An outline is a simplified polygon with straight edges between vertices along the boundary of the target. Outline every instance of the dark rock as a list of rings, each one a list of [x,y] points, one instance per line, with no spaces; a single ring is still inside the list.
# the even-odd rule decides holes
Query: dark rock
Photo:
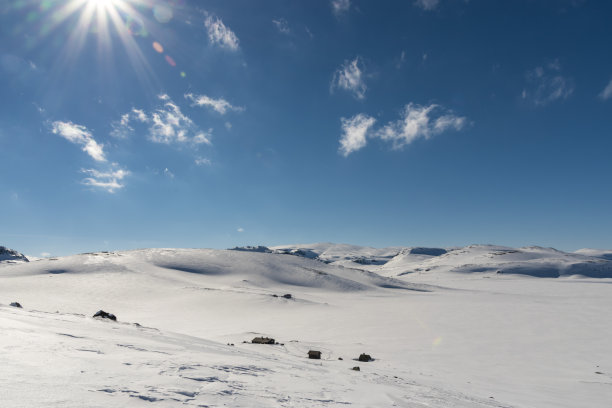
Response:
[[[356,366],[351,369],[355,371],[360,371],[360,367],[358,366]]]
[[[310,350],[308,353],[309,360],[310,359],[321,359],[321,351]]]
[[[244,246],[242,247],[238,247],[230,248],[230,250],[238,251],[251,252],[268,253],[272,253],[273,251],[268,248],[264,246]]]
[[[7,248],[3,246],[0,246],[0,262],[5,261],[9,262],[18,261],[29,262],[29,260],[22,254],[14,250]]]
[[[256,344],[270,344],[274,345],[275,344],[275,340],[273,338],[263,337],[255,337],[251,342],[251,343]]]
[[[107,319],[114,321],[118,320],[117,319],[115,315],[110,313],[108,313],[102,310],[100,310],[94,314],[93,317],[97,317]]]
[[[10,306],[18,308],[22,308],[21,304],[18,302],[13,302],[9,304],[11,305]]]
[[[367,362],[372,361],[372,359],[370,355],[363,353],[359,356],[358,360],[362,362]]]
[[[286,299],[292,299],[292,295],[290,294],[284,294],[282,297]]]
[[[410,249],[410,254],[419,255],[440,256],[447,253],[446,249],[440,248],[432,248],[416,247]]]
[[[340,357],[337,359],[341,361],[344,359],[341,357]]]

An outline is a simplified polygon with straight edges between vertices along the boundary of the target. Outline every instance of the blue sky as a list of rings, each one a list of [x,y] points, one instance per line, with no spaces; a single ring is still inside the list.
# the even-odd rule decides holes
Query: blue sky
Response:
[[[411,245],[450,246],[477,243],[551,246],[567,250],[612,247],[611,131],[612,127],[612,5],[605,1],[582,0],[536,1],[451,0],[383,1],[336,0],[304,1],[13,0],[0,2],[0,212],[0,243],[34,256],[147,247],[223,247],[331,241],[374,246]]]

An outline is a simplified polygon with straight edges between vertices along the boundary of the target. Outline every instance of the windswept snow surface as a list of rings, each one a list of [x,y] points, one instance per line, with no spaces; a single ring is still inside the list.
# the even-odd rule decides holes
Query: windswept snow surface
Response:
[[[305,247],[327,261],[265,252],[159,249],[87,254],[0,266],[0,407],[177,407],[181,406],[218,407],[538,407],[609,407],[612,400],[612,356],[608,349],[612,331],[608,314],[612,307],[612,278],[595,279],[560,273],[556,279],[500,273],[507,265],[553,265],[561,272],[571,265],[593,261],[603,269],[606,261],[583,254],[567,254],[549,249],[478,246],[440,251],[347,247],[320,244]],[[280,345],[257,345],[246,343],[256,336],[274,337]],[[91,318],[99,308],[116,315],[118,322]],[[307,350],[322,350],[323,360],[307,360]],[[354,361],[364,351],[375,359],[367,363]],[[7,306],[14,301],[20,302],[24,309]],[[384,264],[362,261],[387,258]]]

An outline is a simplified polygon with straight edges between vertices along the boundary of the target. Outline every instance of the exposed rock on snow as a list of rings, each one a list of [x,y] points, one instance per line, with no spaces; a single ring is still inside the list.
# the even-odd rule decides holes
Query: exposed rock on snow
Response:
[[[368,362],[372,361],[372,357],[370,355],[363,353],[358,357],[358,361],[364,362]]]
[[[6,262],[10,263],[17,262],[29,262],[28,258],[24,255],[14,250],[7,248],[3,246],[0,246],[0,262]]]
[[[100,310],[94,314],[93,317],[96,317],[104,319],[108,319],[114,321],[118,320],[117,319],[115,315],[110,313],[108,313],[102,310]]]
[[[447,253],[447,250],[442,248],[430,248],[420,247],[410,248],[410,254],[416,255],[420,255],[439,256],[444,254]]]
[[[275,344],[275,339],[266,337],[255,337],[251,342],[251,343],[256,344]]]
[[[267,247],[265,246],[244,246],[242,247],[236,247],[229,249],[232,250],[237,251],[252,252],[266,253],[270,253],[274,252]]]
[[[14,302],[10,303],[10,305],[11,307],[22,308],[22,305],[18,302]]]

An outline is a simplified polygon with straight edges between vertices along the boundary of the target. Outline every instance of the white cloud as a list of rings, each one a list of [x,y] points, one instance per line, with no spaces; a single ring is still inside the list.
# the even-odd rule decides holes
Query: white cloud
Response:
[[[205,25],[207,29],[209,39],[212,44],[216,44],[223,48],[225,48],[234,51],[238,50],[239,46],[239,41],[235,33],[228,28],[218,17],[208,16],[205,21]]]
[[[56,121],[52,123],[52,133],[59,135],[72,143],[77,144],[82,146],[82,150],[91,156],[94,160],[102,162],[106,161],[102,145],[96,142],[91,132],[84,126],[69,122]]]
[[[348,11],[350,9],[351,5],[351,4],[350,0],[331,0],[331,2],[332,10],[335,15],[339,15],[344,13]]]
[[[121,183],[123,179],[130,174],[129,171],[121,169],[105,171],[105,172],[94,169],[81,169],[82,172],[90,176],[82,180],[82,184],[89,186],[105,190],[110,193],[114,193],[117,189],[122,189],[125,185]]]
[[[176,143],[211,144],[212,129],[203,132],[188,116],[183,113],[178,105],[166,94],[159,94],[158,99],[163,102],[159,107],[149,112],[134,108],[129,112],[121,116],[120,120],[112,123],[111,135],[123,138],[134,132],[132,122],[138,122],[148,126],[148,136],[149,140],[156,143],[171,144]],[[225,110],[230,109],[238,110],[243,108],[235,107],[223,100],[216,100],[212,99],[202,102],[199,97],[188,94],[186,98],[191,97],[195,104],[210,105],[215,109]]]
[[[424,10],[433,10],[438,6],[439,2],[439,0],[415,0],[414,5],[423,9]]]
[[[209,107],[215,111],[223,115],[230,110],[239,111],[239,112],[245,109],[242,107],[233,106],[232,104],[222,98],[216,99],[210,97],[205,95],[194,95],[189,93],[184,95],[185,98],[192,101],[192,106]]]
[[[47,252],[41,252],[40,255],[41,257],[46,258],[50,257],[51,255],[51,253]]]
[[[201,144],[212,145],[211,140],[210,142],[210,137],[212,133],[212,129],[210,129],[206,132],[201,131],[196,134],[193,139],[194,144]]]
[[[375,136],[383,140],[393,142],[393,149],[399,149],[419,138],[423,138],[428,139],[449,129],[460,130],[466,125],[467,121],[465,117],[460,117],[450,113],[443,114],[436,117],[435,112],[440,110],[440,106],[433,104],[425,106],[410,103],[404,107],[401,119],[394,122],[389,123],[375,133]]]
[[[238,229],[237,227],[237,232],[241,233],[245,231],[243,228],[239,227]]]
[[[285,34],[290,34],[291,32],[287,19],[281,18],[277,20],[272,20],[272,22],[280,33]]]
[[[342,128],[343,133],[340,139],[340,146],[339,150],[342,155],[346,157],[351,153],[365,147],[367,141],[366,137],[369,130],[377,120],[375,118],[362,114],[358,114],[349,119],[341,118]]]
[[[610,99],[612,96],[612,79],[605,88],[600,94],[600,98],[604,100]]]
[[[530,99],[536,106],[544,106],[555,101],[567,99],[574,91],[573,81],[569,78],[562,75],[559,61],[555,61],[546,65],[537,67],[533,70],[527,72],[527,81],[529,85],[526,89],[524,89],[521,95],[523,99]]]
[[[360,58],[356,57],[354,60],[350,61],[347,60],[341,67],[337,69],[333,76],[332,82],[330,88],[331,93],[335,88],[339,88],[345,90],[354,94],[357,99],[364,99],[367,87],[364,81],[364,72],[363,65]]]
[[[131,112],[135,119],[143,123],[145,123],[149,120],[147,116],[144,112],[143,110],[133,108]],[[166,96],[167,98],[167,94],[162,96]],[[162,94],[161,96],[160,94],[160,100],[161,98]]]
[[[198,157],[195,160],[195,164],[199,166],[204,166],[204,165],[208,166],[212,165],[212,162],[208,158]]]
[[[419,138],[428,139],[449,130],[459,131],[467,125],[467,118],[457,116],[435,104],[426,106],[410,103],[404,107],[400,120],[390,122],[376,131],[371,131],[376,119],[363,114],[359,114],[349,119],[341,118],[343,134],[340,139],[340,153],[346,157],[351,153],[366,146],[368,138],[378,138],[392,143],[394,149],[399,149]]]

